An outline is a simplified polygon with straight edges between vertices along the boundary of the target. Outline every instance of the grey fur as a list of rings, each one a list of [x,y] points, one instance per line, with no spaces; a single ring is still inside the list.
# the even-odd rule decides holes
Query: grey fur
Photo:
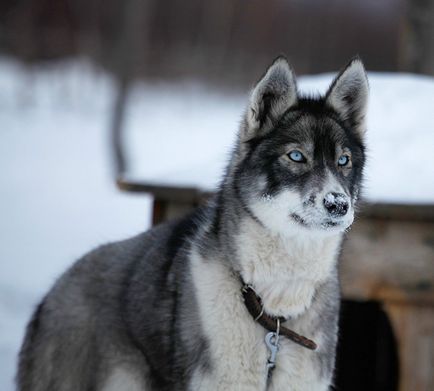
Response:
[[[315,208],[326,170],[330,171],[355,204],[360,185],[364,161],[364,148],[357,125],[348,116],[349,110],[340,111],[324,98],[308,98],[297,96],[295,79],[285,59],[279,58],[266,73],[253,92],[227,172],[216,196],[192,215],[178,221],[166,223],[132,239],[103,246],[91,252],[76,263],[62,276],[37,308],[29,324],[19,358],[17,385],[19,391],[48,391],[103,390],[110,375],[117,368],[124,368],[143,390],[188,390],[193,376],[205,376],[213,372],[217,363],[213,361],[210,349],[210,337],[204,328],[199,309],[201,298],[197,296],[192,275],[191,249],[195,248],[206,262],[219,262],[236,277],[243,268],[237,255],[240,250],[235,239],[243,223],[249,221],[266,232],[266,225],[251,206],[252,201],[288,190],[297,192],[306,198],[301,208]],[[321,335],[321,350],[311,355],[318,377],[331,380],[334,367],[339,301],[338,277],[336,267],[328,278],[316,287],[311,305],[303,314],[287,321],[286,326],[305,333],[305,336]],[[295,139],[314,159],[302,166],[281,158],[287,152],[283,148]],[[341,145],[351,149],[353,167],[348,172],[336,167],[332,150]],[[293,346],[294,352],[302,356],[308,354],[303,347]],[[305,223],[300,220],[300,230],[314,229]]]
[[[188,265],[180,247],[174,254],[171,241],[179,241],[173,236],[176,223],[169,223],[126,241],[105,245],[88,254],[63,275],[40,305],[28,327],[26,337],[21,351],[17,381],[19,390],[100,390],[109,372],[118,365],[128,365],[143,383],[145,389],[157,389],[162,390],[185,389],[182,378],[187,381],[189,372],[198,360],[205,369],[207,365],[206,341],[201,337],[200,325],[185,314],[195,317],[195,297],[181,294],[183,288],[190,286]]]

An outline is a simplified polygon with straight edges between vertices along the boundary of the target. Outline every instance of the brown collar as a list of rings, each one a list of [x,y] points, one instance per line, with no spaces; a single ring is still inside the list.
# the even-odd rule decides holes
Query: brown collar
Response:
[[[253,318],[262,326],[269,331],[275,332],[278,327],[278,319],[282,322],[286,320],[283,318],[278,318],[267,315],[264,311],[261,298],[257,295],[253,288],[248,284],[243,284],[242,293],[246,307]],[[281,325],[279,334],[284,336],[296,343],[308,349],[313,350],[317,349],[317,344],[313,341]]]

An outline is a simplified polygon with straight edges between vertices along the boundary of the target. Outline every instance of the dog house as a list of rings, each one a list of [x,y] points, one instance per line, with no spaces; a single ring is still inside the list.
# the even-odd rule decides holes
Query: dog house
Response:
[[[432,153],[432,127],[420,121],[427,117],[432,118],[431,113],[424,113],[423,105],[412,105],[412,96],[407,93],[425,88],[410,77],[389,75],[384,79],[371,78],[372,100],[375,106],[389,108],[384,112],[373,112],[374,121],[369,126],[372,135],[369,141],[371,165],[367,169],[377,172],[375,178],[369,178],[367,196],[356,222],[344,241],[340,267],[343,297],[337,361],[336,388],[340,390],[434,391],[434,196],[432,171],[434,164]],[[139,180],[128,172],[120,172],[117,179],[118,188],[126,191],[150,193],[153,197],[152,223],[156,224],[168,219],[181,216],[206,200],[214,191],[196,179],[189,180],[189,169],[193,178],[194,172],[202,170],[205,163],[198,158],[195,164],[181,170],[182,160],[174,163],[171,169],[160,170],[153,178],[144,176]],[[411,119],[400,116],[402,106],[390,107],[389,94],[397,94]],[[194,154],[194,147],[188,146],[191,141],[185,134],[179,142],[185,153]],[[412,126],[412,144],[399,137],[407,133],[410,122]],[[166,150],[152,156],[161,156],[164,164],[172,154]],[[412,159],[413,152],[423,157],[423,164],[419,166],[419,159]],[[434,79],[430,81],[430,96],[434,96]],[[157,170],[158,162],[153,162],[148,171]],[[219,177],[216,167],[208,176]],[[371,191],[381,184],[381,192]],[[378,118],[379,114],[387,117],[387,121]],[[146,165],[150,164],[144,151]],[[314,79],[315,85],[322,82],[318,79]],[[390,129],[382,127],[387,123]],[[181,121],[176,117],[176,125]]]

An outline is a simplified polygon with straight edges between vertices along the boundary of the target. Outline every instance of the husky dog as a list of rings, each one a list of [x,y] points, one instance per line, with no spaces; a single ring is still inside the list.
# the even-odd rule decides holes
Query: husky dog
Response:
[[[19,358],[17,385],[20,391],[67,391],[232,390],[248,391],[278,390],[319,391],[332,387],[338,327],[339,293],[337,262],[343,235],[353,222],[365,158],[364,144],[368,83],[362,62],[356,58],[337,76],[324,97],[304,97],[299,95],[294,74],[285,58],[278,57],[253,89],[243,119],[235,147],[217,195],[187,218],[160,225],[132,239],[103,246],[91,252],[73,265],[57,282],[37,308],[29,324]],[[310,350],[283,336],[276,342],[275,366],[272,372],[266,367],[271,354],[264,339],[269,331],[260,322],[261,316],[279,323],[279,327],[290,329],[315,341],[317,350]],[[242,284],[254,290],[262,305],[261,313],[253,319],[243,298]]]

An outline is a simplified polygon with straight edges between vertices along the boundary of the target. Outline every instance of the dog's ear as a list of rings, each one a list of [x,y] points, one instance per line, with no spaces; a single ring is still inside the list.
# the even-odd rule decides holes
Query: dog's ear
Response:
[[[261,79],[256,85],[251,93],[250,100],[246,115],[246,125],[242,135],[243,140],[248,140],[254,137],[262,135],[268,132],[287,109],[296,103],[297,99],[297,88],[294,74],[285,57],[279,56],[272,64]]]
[[[365,120],[367,108],[369,89],[367,76],[362,61],[357,56],[340,72],[331,85],[326,95],[326,103],[332,108],[341,116],[343,120],[348,122],[350,127],[362,138],[365,134],[366,128]]]

